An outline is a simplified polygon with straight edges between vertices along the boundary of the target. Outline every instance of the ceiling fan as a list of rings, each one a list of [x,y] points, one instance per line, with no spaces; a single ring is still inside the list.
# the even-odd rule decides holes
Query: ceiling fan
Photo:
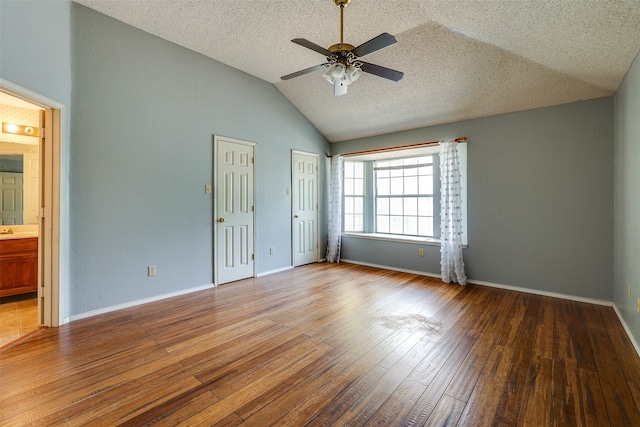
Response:
[[[388,33],[384,33],[356,47],[343,42],[344,18],[344,8],[349,4],[351,0],[333,0],[340,9],[340,43],[333,45],[326,49],[312,42],[302,38],[297,38],[290,41],[326,56],[327,62],[322,64],[298,71],[281,77],[282,80],[287,80],[322,69],[327,69],[323,77],[334,85],[334,95],[337,96],[346,94],[348,85],[354,82],[364,72],[372,74],[394,81],[398,81],[403,78],[404,73],[391,69],[362,61],[359,58],[372,53],[396,43],[396,38]]]

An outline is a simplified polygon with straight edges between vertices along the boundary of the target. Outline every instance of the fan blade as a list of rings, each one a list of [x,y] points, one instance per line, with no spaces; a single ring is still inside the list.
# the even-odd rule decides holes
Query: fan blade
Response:
[[[321,64],[289,74],[281,77],[282,80],[287,80],[303,75],[313,72],[320,69],[324,68],[330,64],[326,63],[325,64]]]
[[[402,79],[405,73],[370,63],[362,62],[361,69],[362,71],[382,77],[396,82]]]
[[[297,44],[317,52],[325,56],[326,57],[332,56],[334,54],[332,52],[312,42],[302,38],[298,38],[291,40],[291,41]]]
[[[378,36],[358,46],[351,51],[355,56],[360,57],[364,56],[394,44],[397,42],[396,38],[394,36],[387,33],[383,33]]]

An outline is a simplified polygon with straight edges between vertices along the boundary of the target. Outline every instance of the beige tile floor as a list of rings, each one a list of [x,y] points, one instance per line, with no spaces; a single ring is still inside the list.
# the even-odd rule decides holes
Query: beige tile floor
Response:
[[[0,305],[0,348],[18,339],[39,329],[37,317],[37,299],[23,300],[25,301],[12,302]]]

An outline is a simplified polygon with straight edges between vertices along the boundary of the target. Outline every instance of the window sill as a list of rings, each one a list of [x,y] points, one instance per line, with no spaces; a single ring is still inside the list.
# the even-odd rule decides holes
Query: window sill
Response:
[[[346,232],[341,235],[345,237],[368,239],[377,240],[398,242],[407,243],[413,243],[417,244],[424,245],[440,246],[440,240],[438,239],[420,237],[399,235],[388,234],[372,233],[362,233]]]
[[[438,239],[410,236],[375,233],[367,233],[345,232],[341,234],[344,237],[364,239],[387,241],[406,243],[412,243],[422,245],[441,246],[441,241]],[[469,246],[464,242],[461,248],[465,249]]]

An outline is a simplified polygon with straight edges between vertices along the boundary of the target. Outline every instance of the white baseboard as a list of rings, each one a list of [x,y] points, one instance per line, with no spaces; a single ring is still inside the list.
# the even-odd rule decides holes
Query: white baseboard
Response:
[[[614,302],[613,306],[614,310],[616,313],[626,333],[639,356],[640,356],[640,347],[638,343],[635,339],[618,308],[616,304]]]
[[[273,274],[284,271],[289,270],[294,268],[294,266],[292,265],[281,268],[272,270],[271,270],[264,272],[259,273],[255,276],[257,277],[261,277]]]
[[[140,305],[165,299],[196,292],[213,288],[215,284],[204,285],[168,293],[120,304],[70,316],[67,318],[65,323],[90,317]]]

